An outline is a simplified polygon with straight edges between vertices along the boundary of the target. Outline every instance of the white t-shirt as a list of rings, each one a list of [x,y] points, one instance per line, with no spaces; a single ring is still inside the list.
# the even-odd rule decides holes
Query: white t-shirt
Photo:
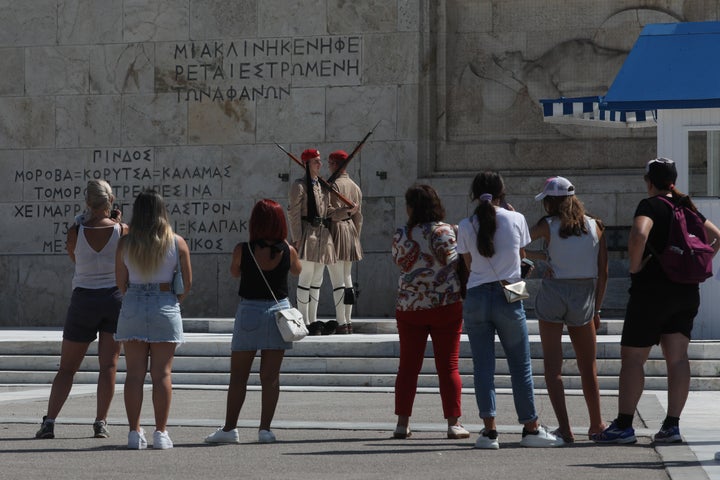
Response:
[[[477,232],[480,228],[476,215],[463,219],[459,224],[457,244],[457,250],[459,254],[471,253],[472,259],[467,288],[471,288],[482,284],[504,280],[515,282],[521,279],[520,269],[521,265],[519,249],[523,248],[531,242],[528,225],[524,216],[518,212],[507,210],[496,206],[496,230],[494,236],[495,254],[488,259],[479,253],[476,244]]]

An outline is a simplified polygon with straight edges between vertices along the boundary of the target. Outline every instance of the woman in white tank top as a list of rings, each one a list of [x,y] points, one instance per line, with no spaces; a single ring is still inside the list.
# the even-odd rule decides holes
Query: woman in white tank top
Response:
[[[120,237],[127,232],[127,225],[120,223],[120,211],[111,209],[115,199],[109,184],[103,180],[93,180],[87,183],[86,198],[87,211],[76,218],[76,223],[68,230],[66,247],[69,256],[76,265],[72,282],[73,291],[64,326],[61,356],[59,369],[53,381],[46,415],[36,438],[53,439],[55,420],[66,400],[72,387],[74,375],[80,367],[90,344],[99,336],[98,353],[99,371],[97,391],[97,407],[93,433],[95,438],[107,438],[109,434],[107,427],[107,416],[114,393],[116,370],[121,346],[112,339],[116,330],[122,295],[116,285],[115,274],[115,254]]]
[[[570,444],[574,439],[567,414],[562,376],[562,335],[565,324],[574,347],[584,395],[590,418],[589,436],[603,431],[605,427],[601,414],[596,362],[596,330],[600,322],[600,309],[606,288],[608,272],[608,259],[602,223],[586,215],[583,204],[575,195],[575,188],[570,181],[562,177],[553,177],[546,181],[543,192],[536,196],[536,200],[542,200],[544,208],[548,215],[540,220],[530,231],[532,240],[543,238],[547,254],[527,252],[529,257],[547,261],[549,266],[535,300],[535,312],[538,317],[543,356],[546,387],[560,427],[554,433]]]
[[[128,438],[128,449],[146,449],[148,444],[140,424],[140,417],[143,398],[143,387],[149,364],[153,390],[153,404],[155,411],[155,429],[152,447],[156,449],[172,448],[173,444],[166,430],[172,394],[171,368],[176,346],[183,341],[182,321],[179,304],[190,289],[192,282],[192,274],[189,249],[184,239],[172,231],[164,201],[155,190],[143,190],[134,201],[129,233],[119,243],[116,259],[116,274],[118,287],[125,294],[118,322],[116,340],[123,342],[127,371],[124,390],[124,397],[129,427]],[[173,274],[178,267],[184,283],[184,292],[173,292]]]

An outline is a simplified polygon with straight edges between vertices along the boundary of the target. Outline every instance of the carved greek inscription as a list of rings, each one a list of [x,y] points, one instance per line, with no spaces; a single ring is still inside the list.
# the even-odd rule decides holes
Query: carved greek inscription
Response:
[[[153,148],[91,149],[86,160],[78,162],[81,166],[55,167],[46,159],[45,165],[11,171],[14,182],[22,185],[23,201],[8,205],[10,219],[19,226],[12,231],[40,231],[35,241],[15,239],[13,244],[22,244],[22,253],[65,254],[65,237],[74,224],[75,217],[84,211],[85,186],[89,179],[105,179],[112,185],[116,200],[114,207],[123,211],[123,221],[130,222],[134,199],[143,189],[153,188],[163,196],[174,230],[186,239],[192,251],[200,253],[222,253],[231,250],[241,235],[247,231],[247,220],[240,218],[237,205],[222,196],[222,182],[233,180],[233,167],[229,164],[207,162],[199,165],[158,166]],[[0,251],[17,251],[18,247],[7,245],[5,238],[0,241]]]
[[[361,81],[361,36],[333,36],[290,38],[253,39],[222,42],[197,43],[193,42],[174,44],[173,58],[175,62],[172,91],[176,92],[178,102],[208,102],[232,100],[254,100],[260,98],[282,100],[291,94],[291,85],[316,83],[346,85],[359,85]]]

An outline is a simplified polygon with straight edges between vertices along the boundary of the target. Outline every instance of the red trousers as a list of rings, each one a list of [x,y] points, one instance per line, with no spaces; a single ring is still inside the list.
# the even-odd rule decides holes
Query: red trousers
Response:
[[[445,418],[461,417],[461,396],[462,384],[458,369],[459,346],[462,327],[462,302],[432,309],[413,311],[396,311],[396,316],[400,342],[400,360],[395,385],[395,415],[411,416],[418,380],[424,358],[428,334],[432,340],[436,368],[439,380],[440,394]]]

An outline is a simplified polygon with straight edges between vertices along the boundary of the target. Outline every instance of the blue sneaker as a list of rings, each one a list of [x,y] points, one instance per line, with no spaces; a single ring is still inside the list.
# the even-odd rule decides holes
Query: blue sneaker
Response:
[[[654,442],[659,443],[681,443],[682,439],[679,428],[678,426],[674,426],[667,429],[660,429],[659,432],[654,435]]]
[[[625,429],[621,429],[617,427],[615,421],[613,421],[610,426],[600,433],[593,434],[591,438],[595,443],[608,444],[612,443],[623,444],[629,444],[636,443],[637,439],[636,439],[634,430],[631,426]]]

